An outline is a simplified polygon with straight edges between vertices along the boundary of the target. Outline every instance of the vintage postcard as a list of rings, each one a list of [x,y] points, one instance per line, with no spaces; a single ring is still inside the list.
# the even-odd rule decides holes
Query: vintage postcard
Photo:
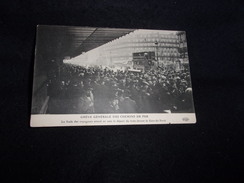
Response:
[[[30,127],[65,126],[130,125],[175,124],[179,124],[196,123],[192,92],[191,80],[187,47],[186,34],[184,31],[153,30],[143,29],[106,28],[92,27],[55,26],[38,25],[37,27],[33,84],[32,105]]]

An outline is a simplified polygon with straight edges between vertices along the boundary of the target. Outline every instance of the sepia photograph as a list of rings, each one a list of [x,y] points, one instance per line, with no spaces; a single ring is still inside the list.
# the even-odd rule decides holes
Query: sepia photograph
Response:
[[[137,124],[192,123],[196,123],[193,99],[186,35],[185,31],[154,30],[142,29],[102,28],[65,26],[53,26],[37,25],[35,56],[31,115],[31,126],[65,126]]]

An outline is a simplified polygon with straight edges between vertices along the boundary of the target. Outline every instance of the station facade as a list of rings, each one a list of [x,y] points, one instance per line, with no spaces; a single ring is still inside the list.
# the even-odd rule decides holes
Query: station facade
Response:
[[[166,65],[174,63],[180,61],[183,63],[188,63],[188,58],[186,40],[185,33],[183,32],[165,33],[160,31],[156,33],[152,32],[144,33],[140,33],[134,32],[129,34],[123,37],[117,39],[101,47],[102,51],[100,51],[99,62],[103,64],[110,65],[117,65],[124,64],[133,59],[133,53],[142,52],[155,52],[155,59],[158,61],[159,65]]]

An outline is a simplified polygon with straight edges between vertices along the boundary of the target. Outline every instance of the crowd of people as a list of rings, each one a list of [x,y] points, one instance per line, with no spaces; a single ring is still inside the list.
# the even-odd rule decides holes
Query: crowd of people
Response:
[[[175,71],[174,69],[167,69],[158,67],[157,69],[149,70],[145,72],[115,71],[109,69],[96,66],[92,67],[85,67],[68,64],[64,64],[54,71],[49,72],[48,78],[47,90],[49,98],[47,113],[54,114],[66,114],[117,113],[169,113],[194,112],[192,98],[192,93],[190,75],[188,70]]]

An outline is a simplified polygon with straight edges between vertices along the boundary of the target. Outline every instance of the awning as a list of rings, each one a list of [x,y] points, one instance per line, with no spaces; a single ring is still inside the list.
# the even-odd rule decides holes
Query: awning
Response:
[[[86,52],[98,47],[111,41],[115,39],[123,36],[135,30],[135,29],[100,28],[88,27],[63,26],[57,26],[39,25],[37,29],[37,53],[48,56],[48,58],[53,57],[63,57],[68,56],[71,58],[79,55],[84,52]]]

